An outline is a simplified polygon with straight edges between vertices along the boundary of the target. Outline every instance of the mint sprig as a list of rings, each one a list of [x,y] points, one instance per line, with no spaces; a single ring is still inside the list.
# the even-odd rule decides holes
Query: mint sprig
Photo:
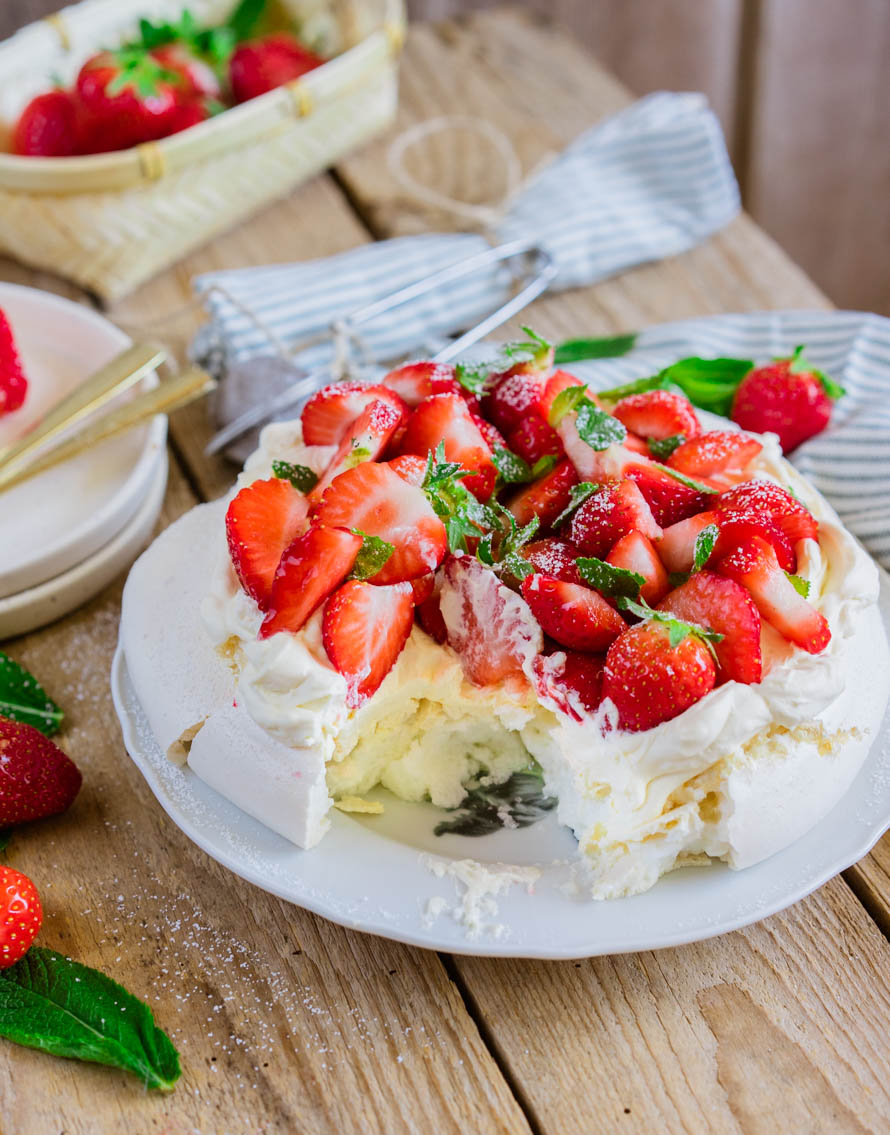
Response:
[[[457,380],[465,389],[477,395],[484,394],[494,378],[517,366],[528,364],[544,369],[549,366],[552,356],[552,345],[529,327],[522,326],[527,339],[504,343],[494,358],[480,362],[463,362],[456,365],[455,372]]]
[[[719,527],[715,524],[708,524],[697,536],[694,545],[694,552],[692,573],[696,573],[702,570],[710,558],[719,535]]]
[[[109,977],[49,949],[33,946],[18,963],[0,972],[0,1035],[14,1042],[59,1056],[112,1066],[135,1074],[149,1090],[171,1091],[181,1074],[179,1057],[169,1037],[155,1023],[150,1008]]]
[[[316,473],[307,466],[276,459],[272,464],[273,475],[277,478],[287,480],[302,493],[307,494],[315,487],[319,479]]]
[[[359,529],[350,529],[353,533],[360,536],[363,542],[354,562],[353,568],[348,578],[358,580],[365,580],[374,576],[382,569],[394,552],[394,545],[378,536],[369,535]]]
[[[519,455],[504,447],[496,446],[493,451],[492,460],[504,484],[521,483],[528,483],[543,476],[554,468],[558,460],[557,456],[547,455],[540,458],[532,465]]]
[[[583,481],[572,486],[569,493],[570,499],[568,504],[552,523],[554,529],[558,528],[566,522],[589,497],[599,490],[601,486],[596,483]]]
[[[469,551],[467,541],[499,528],[500,524],[499,517],[492,509],[478,501],[462,482],[471,473],[458,463],[445,461],[444,443],[440,442],[436,450],[429,452],[424,480],[421,486],[433,509],[445,525],[449,551]]]
[[[63,712],[49,696],[34,676],[23,667],[5,654],[0,651],[0,716],[35,727],[49,737],[59,731],[64,716]]]
[[[638,598],[641,587],[646,583],[644,575],[613,565],[596,557],[579,557],[576,562],[579,572],[584,580],[603,595],[609,597],[622,596],[633,599]]]
[[[588,397],[587,387],[583,385],[567,386],[556,396],[550,408],[548,419],[550,425],[555,429],[569,413],[575,412],[575,424],[578,434],[585,443],[595,450],[600,451],[614,444],[622,444],[628,433],[622,423],[600,408]]]
[[[558,366],[577,361],[624,356],[632,350],[637,340],[637,332],[609,337],[591,338],[577,338],[566,340],[556,346],[554,353],[554,363]]]
[[[599,397],[608,401],[617,401],[626,396],[656,389],[679,390],[696,406],[724,417],[729,415],[735,391],[742,379],[754,366],[753,361],[733,358],[706,359],[694,356],[679,360],[653,376],[637,380],[599,393]]]
[[[666,461],[677,448],[687,440],[685,435],[681,433],[661,439],[649,438],[647,444],[650,454],[659,461]]]

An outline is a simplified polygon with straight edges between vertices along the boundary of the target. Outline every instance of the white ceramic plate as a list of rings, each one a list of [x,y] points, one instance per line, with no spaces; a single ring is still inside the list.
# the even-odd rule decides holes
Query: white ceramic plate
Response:
[[[0,597],[13,596],[60,575],[85,560],[111,540],[133,518],[160,472],[165,450],[166,418],[160,415],[152,421],[0,494]],[[11,323],[29,381],[28,397],[22,409],[0,418],[0,447],[20,437],[54,404],[131,342],[128,336],[92,309],[35,289],[1,283],[0,305]]]
[[[0,640],[22,634],[56,620],[89,601],[130,565],[149,541],[163,502],[168,470],[167,454],[164,450],[152,470],[152,477],[136,512],[110,540],[86,559],[61,574],[34,587],[0,599]]]

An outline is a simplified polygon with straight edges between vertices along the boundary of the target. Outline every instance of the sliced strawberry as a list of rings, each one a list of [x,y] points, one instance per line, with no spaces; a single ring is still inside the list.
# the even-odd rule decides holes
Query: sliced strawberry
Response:
[[[768,515],[751,510],[740,510],[724,509],[717,512],[716,520],[720,533],[712,552],[710,562],[714,563],[729,553],[752,536],[759,536],[771,543],[780,567],[789,572],[796,571],[796,557],[793,546],[783,531],[772,520]]]
[[[442,393],[469,394],[457,381],[455,367],[449,364],[426,361],[419,361],[406,364],[388,373],[382,380],[383,385],[392,390],[410,407],[415,407],[432,395]]]
[[[27,393],[28,383],[10,324],[4,312],[0,309],[0,416],[15,411],[23,405]]]
[[[494,488],[496,470],[492,460],[492,453],[462,398],[454,394],[439,394],[430,397],[415,409],[408,422],[401,444],[401,452],[416,454],[425,458],[443,442],[447,461],[459,462],[464,469],[473,470],[473,475],[464,479],[463,484],[481,500],[488,500]]]
[[[436,578],[434,573],[430,573],[426,575],[409,581],[411,586],[415,605],[420,605],[433,595],[436,587]]]
[[[229,550],[233,565],[244,590],[265,610],[278,566],[284,551],[304,528],[309,506],[306,498],[285,479],[273,478],[255,482],[241,490],[231,502],[226,513],[226,530]]]
[[[414,606],[412,591],[408,582],[380,587],[363,581],[347,581],[328,601],[323,612],[322,638],[325,649],[333,667],[348,681],[347,704],[353,708],[359,706],[375,692],[394,665],[412,630]]]
[[[549,456],[560,458],[566,454],[558,433],[536,413],[529,413],[517,427],[508,434],[507,447],[532,465],[544,457]]]
[[[307,445],[338,445],[343,441],[351,427],[365,410],[375,401],[383,401],[393,406],[406,419],[409,409],[397,393],[385,386],[358,382],[341,382],[324,387],[313,395],[306,404],[301,415],[303,439]]]
[[[681,482],[667,470],[650,461],[637,461],[625,463],[623,475],[637,484],[650,507],[658,524],[667,527],[712,506],[717,494],[700,491]]]
[[[724,636],[722,640],[714,644],[719,669],[718,678],[752,684],[760,682],[762,677],[761,634],[761,619],[759,611],[745,588],[733,580],[708,571],[700,571],[666,596],[659,605],[660,610],[669,611],[680,619],[701,626]]]
[[[806,508],[785,489],[774,482],[758,479],[743,483],[721,494],[716,503],[717,509],[753,511],[767,514],[786,535],[793,545],[803,538],[818,539],[819,525]]]
[[[339,474],[362,463],[377,460],[402,422],[401,412],[388,402],[374,400],[364,409],[356,420],[352,423],[320,480],[310,494],[310,501],[319,501],[328,487]]]
[[[690,632],[672,647],[668,624],[654,620],[647,620],[625,630],[609,648],[604,667],[603,695],[612,701],[618,711],[620,726],[627,731],[645,731],[676,717],[707,694],[715,686],[716,670],[713,658],[705,642]]]
[[[471,416],[473,420],[492,452],[497,448],[509,448],[507,441],[498,429],[471,408]]]
[[[281,631],[298,632],[312,613],[343,581],[352,569],[362,543],[362,537],[345,530],[312,525],[285,550],[273,582],[266,614],[258,635],[263,639]]]
[[[567,541],[555,538],[548,538],[525,545],[520,553],[534,566],[536,572],[542,575],[580,585],[583,581],[576,563],[577,557],[582,553]]]
[[[404,454],[385,463],[406,482],[416,487],[420,487],[424,481],[428,462],[423,458],[412,454]]]
[[[633,531],[620,538],[611,549],[606,559],[611,565],[642,575],[646,581],[640,591],[641,598],[652,606],[656,605],[670,589],[668,574],[659,557],[651,540],[638,531]]]
[[[0,829],[61,813],[71,805],[81,786],[82,776],[74,762],[51,740],[32,726],[0,717]]]
[[[583,720],[585,714],[593,713],[598,707],[602,699],[603,671],[604,662],[603,657],[571,650],[559,650],[554,653],[536,656],[533,665],[536,689],[540,698],[554,703],[557,709],[578,721]]]
[[[470,556],[452,556],[443,567],[440,609],[447,631],[448,644],[458,653],[466,676],[476,685],[496,684],[509,679],[522,679],[524,660],[540,652],[543,646],[543,636],[525,601],[503,584],[494,573]]]
[[[708,476],[727,471],[741,471],[762,451],[762,444],[748,434],[732,431],[709,431],[683,443],[674,450],[666,464],[689,477]]]
[[[525,577],[521,585],[521,592],[542,629],[557,642],[569,648],[591,652],[604,651],[627,626],[621,616],[598,592],[588,587],[536,574]]]
[[[662,530],[655,520],[651,510],[637,485],[632,480],[609,484],[590,496],[572,516],[570,528],[570,538],[583,554],[602,558],[621,537],[635,530],[652,539],[656,539],[661,536]]]
[[[503,433],[508,434],[520,426],[525,418],[536,411],[542,397],[546,380],[542,373],[508,372],[496,380],[492,390],[482,398],[480,407],[483,414]]]
[[[651,457],[651,452],[645,439],[629,430],[624,442],[624,448],[635,454],[638,454],[647,458]]]
[[[619,399],[611,411],[626,427],[644,438],[661,440],[680,435],[688,439],[700,434],[700,426],[692,405],[684,395],[666,390],[652,390]]]
[[[717,566],[717,571],[741,584],[748,589],[763,618],[767,620],[787,639],[810,653],[821,653],[832,637],[826,618],[800,595],[779,565],[772,545],[759,536],[752,536],[722,559]]]
[[[444,644],[448,637],[448,632],[441,612],[438,588],[426,598],[417,604],[416,611],[417,619],[423,630],[439,644]]]
[[[569,387],[585,385],[582,379],[563,370],[556,370],[545,383],[537,407],[539,414],[548,422],[552,406],[557,396]]]
[[[572,487],[578,483],[578,477],[571,462],[567,459],[562,461],[549,473],[522,489],[509,502],[508,506],[519,526],[525,525],[536,515],[539,519],[542,527],[549,526],[570,503]]]
[[[433,571],[442,562],[447,550],[446,530],[441,520],[437,517],[422,490],[408,483],[386,464],[366,462],[340,474],[331,484],[313,512],[313,521],[321,525],[359,530],[368,535],[377,536],[394,545],[394,552],[373,579],[374,584],[388,584],[413,579]]]
[[[677,573],[692,571],[696,540],[705,527],[717,524],[718,514],[715,510],[700,513],[665,528],[661,538],[656,543],[656,550],[668,571]]]

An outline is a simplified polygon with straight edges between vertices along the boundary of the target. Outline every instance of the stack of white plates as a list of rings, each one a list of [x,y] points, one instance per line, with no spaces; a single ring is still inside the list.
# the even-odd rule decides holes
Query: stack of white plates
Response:
[[[146,425],[109,440],[71,460],[0,493],[0,638],[7,638],[49,623],[89,600],[125,569],[149,540],[161,508],[167,479],[166,418],[159,416]],[[34,289],[0,283],[0,305],[12,326],[29,382],[28,396],[22,409],[0,417],[0,447],[21,437],[60,399],[130,343],[128,336],[89,308]]]

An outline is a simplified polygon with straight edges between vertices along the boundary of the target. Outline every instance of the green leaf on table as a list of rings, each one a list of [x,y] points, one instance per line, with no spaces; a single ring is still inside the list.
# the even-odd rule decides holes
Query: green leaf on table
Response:
[[[555,347],[554,363],[558,366],[582,360],[607,358],[624,356],[632,350],[637,340],[637,332],[609,337],[591,338],[578,338],[566,340]]]
[[[18,963],[0,972],[0,1035],[14,1042],[59,1056],[103,1064],[133,1073],[148,1089],[171,1091],[181,1072],[179,1057],[169,1037],[156,1025],[150,1008],[109,977],[51,950],[34,946]]]
[[[601,451],[614,444],[620,444],[626,439],[627,433],[626,427],[617,419],[598,407],[586,397],[578,404],[575,423],[577,431],[582,440],[596,451]]]
[[[272,464],[273,473],[276,478],[287,480],[302,493],[307,494],[315,487],[319,479],[316,473],[307,466],[276,459]]]
[[[683,433],[670,436],[666,438],[660,439],[651,438],[647,440],[647,445],[651,455],[662,462],[668,459],[675,450],[687,440]]]
[[[535,771],[513,773],[505,782],[495,785],[477,785],[469,790],[460,806],[453,810],[453,818],[441,821],[434,829],[435,835],[454,834],[469,836],[480,836],[490,834],[504,828],[523,828],[535,823],[556,807],[557,798],[544,795],[542,774]]]
[[[551,522],[554,529],[558,528],[573,515],[582,504],[600,488],[600,484],[583,481],[574,485],[570,490],[570,499],[568,504],[562,512]]]
[[[719,527],[715,524],[708,524],[697,536],[694,544],[693,573],[699,572],[709,560],[719,535]]]
[[[23,667],[0,651],[0,715],[35,727],[47,736],[55,734],[59,729],[64,716],[62,711],[49,697],[37,680]]]
[[[644,575],[613,565],[596,557],[580,557],[575,562],[584,581],[607,597],[625,596],[634,599],[638,597],[641,588],[646,582]]]
[[[395,550],[394,545],[377,536],[369,535],[359,529],[351,529],[353,533],[362,537],[363,543],[357,555],[349,579],[366,580],[377,574],[389,559]]]

